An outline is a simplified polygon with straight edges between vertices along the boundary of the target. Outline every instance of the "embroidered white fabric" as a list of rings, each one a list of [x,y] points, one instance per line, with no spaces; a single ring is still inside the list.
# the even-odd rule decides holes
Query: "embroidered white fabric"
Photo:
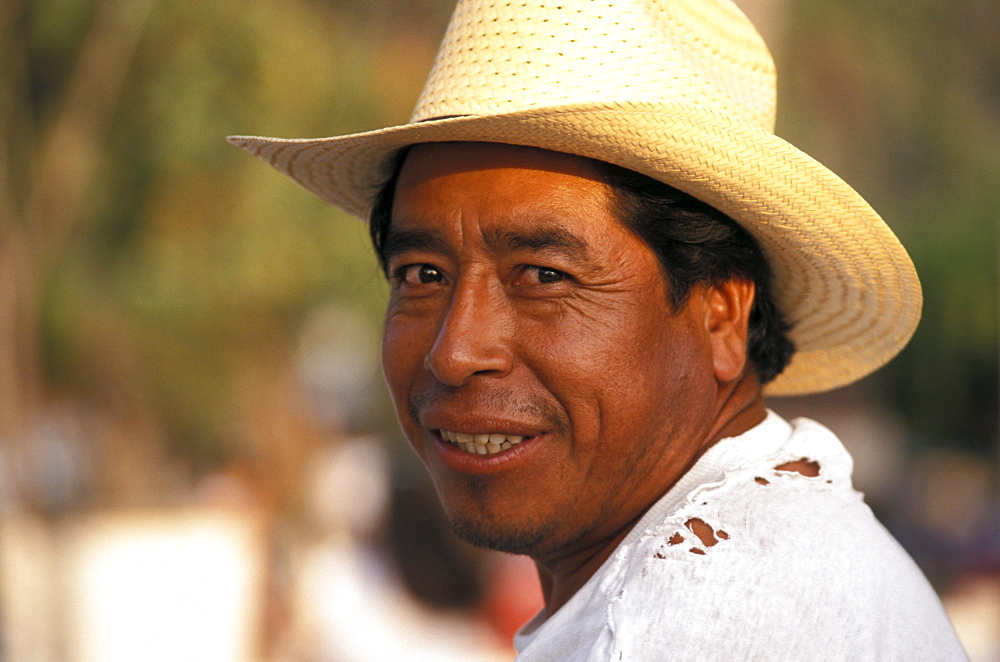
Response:
[[[559,661],[852,660],[950,661],[968,659],[935,594],[916,565],[873,515],[851,483],[852,459],[832,432],[813,421],[798,418],[790,424],[771,411],[763,423],[740,436],[720,441],[645,515],[593,577],[554,615],[537,614],[514,638],[519,662]],[[774,468],[801,459],[818,464],[819,474],[814,477]]]

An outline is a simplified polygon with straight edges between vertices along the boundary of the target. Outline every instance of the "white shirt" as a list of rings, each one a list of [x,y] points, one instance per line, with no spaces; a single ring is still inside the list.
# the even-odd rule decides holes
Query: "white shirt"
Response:
[[[967,659],[936,595],[910,557],[878,522],[851,483],[852,459],[832,432],[808,419],[796,419],[791,425],[771,411],[764,422],[740,436],[719,441],[643,517],[589,581],[554,615],[537,614],[514,638],[519,661],[792,660],[871,660],[942,661]],[[816,478],[774,468],[801,459],[818,463],[820,471]],[[685,524],[696,518],[711,527],[708,546]]]

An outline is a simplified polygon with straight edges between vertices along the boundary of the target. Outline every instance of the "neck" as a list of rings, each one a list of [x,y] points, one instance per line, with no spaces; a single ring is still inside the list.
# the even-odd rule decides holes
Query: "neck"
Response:
[[[662,489],[624,526],[613,534],[569,555],[555,558],[534,558],[545,602],[545,612],[549,617],[565,604],[601,567],[648,509],[674,486],[709,448],[722,439],[737,436],[763,422],[767,415],[759,382],[754,375],[745,375],[734,383],[722,385],[717,394],[716,416],[705,429],[704,440],[699,452],[691,458],[682,471],[677,472],[677,478]]]

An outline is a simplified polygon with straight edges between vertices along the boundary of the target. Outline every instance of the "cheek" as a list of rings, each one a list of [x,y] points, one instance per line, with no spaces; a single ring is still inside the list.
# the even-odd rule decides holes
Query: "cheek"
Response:
[[[651,321],[636,319],[639,310],[630,306],[602,307],[598,310],[593,307],[585,311],[573,310],[542,325],[522,325],[518,332],[526,361],[537,379],[560,400],[571,415],[576,434],[586,437],[589,431],[611,424],[617,427],[634,425],[628,418],[656,407],[663,400],[660,391],[671,367],[662,328]],[[647,309],[644,314],[652,317],[658,313]]]
[[[384,377],[394,398],[402,394],[405,386],[413,376],[415,370],[421,366],[427,351],[425,335],[421,330],[422,324],[412,319],[408,319],[397,316],[388,316],[383,327],[382,350],[382,368]]]
[[[690,388],[711,374],[711,353],[707,338],[698,325],[684,315],[678,315],[668,319],[662,324],[652,326],[646,336],[647,340],[638,350],[640,360],[646,371],[661,374],[661,383],[666,388]]]
[[[680,348],[674,346],[675,338],[669,327],[673,326],[668,308],[642,298],[624,301],[615,298],[609,301],[589,302],[568,310],[553,323],[536,332],[541,341],[538,346],[551,357],[567,357],[560,364],[562,370],[569,374],[595,379],[598,383],[622,382],[626,384],[643,378],[644,374],[674,364],[672,359]]]
[[[411,387],[423,362],[424,352],[417,337],[409,328],[410,324],[406,324],[387,318],[383,331],[382,356],[382,372],[391,397],[397,420],[410,445],[420,458],[424,459],[424,451],[419,442],[420,430],[409,409],[409,400]]]
[[[613,351],[605,361],[605,388],[614,394],[631,393],[631,398],[621,398],[631,405],[621,409],[620,414],[646,419],[650,424],[663,424],[665,418],[675,422],[691,415],[700,415],[696,410],[702,402],[709,402],[713,386],[710,354],[706,340],[691,321],[682,316],[653,316],[648,313],[617,339],[617,351]]]

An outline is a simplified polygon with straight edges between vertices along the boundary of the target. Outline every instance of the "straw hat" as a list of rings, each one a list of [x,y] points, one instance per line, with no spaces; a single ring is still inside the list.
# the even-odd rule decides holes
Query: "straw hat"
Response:
[[[396,151],[409,144],[446,141],[487,141],[532,146],[594,158],[635,170],[685,191],[729,215],[757,237],[773,269],[776,302],[792,326],[790,335],[799,349],[787,369],[766,388],[770,395],[788,395],[823,391],[853,382],[882,366],[906,344],[918,322],[922,296],[912,261],[885,223],[854,190],[817,161],[774,135],[775,73],[769,51],[747,18],[728,0],[459,0],[428,80],[409,124],[353,135],[309,140],[233,137],[230,141],[263,159],[328,202],[364,219]]]

